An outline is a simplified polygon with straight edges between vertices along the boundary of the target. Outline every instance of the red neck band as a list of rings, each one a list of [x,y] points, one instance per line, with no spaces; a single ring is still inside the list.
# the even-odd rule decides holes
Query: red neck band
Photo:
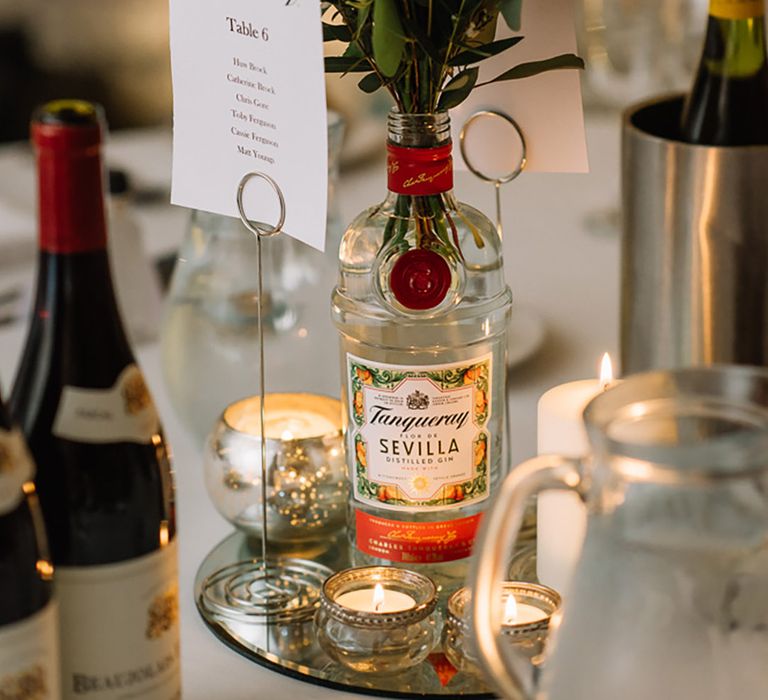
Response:
[[[387,166],[388,174],[388,189],[397,194],[421,196],[443,193],[453,189],[452,143],[433,148],[413,148],[387,144],[388,158]]]

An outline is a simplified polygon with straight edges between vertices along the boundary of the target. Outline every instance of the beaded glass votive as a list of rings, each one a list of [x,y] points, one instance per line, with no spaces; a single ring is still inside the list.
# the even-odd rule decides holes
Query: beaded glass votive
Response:
[[[550,619],[560,606],[562,597],[553,589],[539,584],[523,582],[505,582],[502,591],[506,611],[501,634],[534,664],[543,651],[548,636]],[[446,621],[443,632],[443,645],[446,656],[457,670],[482,675],[470,636],[471,632],[469,620],[471,593],[466,586],[452,593],[448,601]]]
[[[344,570],[328,578],[323,585],[320,606],[315,619],[319,643],[331,659],[356,672],[383,675],[396,673],[421,663],[432,650],[439,638],[436,585],[428,577],[408,570],[384,566],[372,566]]]
[[[341,406],[337,399],[309,394],[267,394],[264,405],[267,463],[266,510],[269,542],[283,549],[320,542],[328,543],[344,528],[348,487],[342,439]],[[206,488],[214,504],[221,514],[237,527],[252,536],[260,536],[263,523],[261,500],[262,494],[259,398],[253,397],[233,403],[224,410],[207,441],[204,462]]]

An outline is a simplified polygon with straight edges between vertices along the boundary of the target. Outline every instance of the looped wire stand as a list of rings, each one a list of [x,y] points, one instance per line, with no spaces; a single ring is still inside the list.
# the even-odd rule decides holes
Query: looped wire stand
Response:
[[[469,116],[460,130],[459,145],[462,157],[469,171],[481,180],[494,184],[496,211],[496,226],[499,237],[503,238],[503,223],[501,193],[502,185],[512,182],[524,171],[528,162],[528,145],[523,130],[515,119],[503,111],[492,109],[482,109]],[[511,171],[495,176],[486,173],[474,164],[468,154],[467,143],[467,136],[471,128],[481,119],[496,119],[508,124],[516,133],[520,141],[521,154],[518,163]],[[507,364],[511,366],[529,357],[539,346],[545,335],[544,322],[535,310],[516,307],[516,311],[511,316],[508,329],[508,342]],[[525,542],[535,539],[536,527],[535,511],[528,510],[520,534],[520,541]],[[506,443],[511,445],[511,428],[509,411],[507,411],[504,429]],[[505,390],[508,394],[512,373],[508,373]],[[525,551],[535,553],[535,548],[526,547]]]
[[[500,238],[503,231],[501,197],[501,186],[514,180],[522,173],[527,164],[527,144],[523,130],[515,120],[508,114],[498,110],[486,109],[475,112],[467,118],[460,131],[459,146],[462,157],[467,167],[475,176],[484,181],[492,183],[495,187],[496,215],[496,225]],[[479,120],[484,118],[499,119],[510,125],[516,131],[521,143],[521,157],[516,167],[511,171],[496,177],[486,174],[475,165],[468,156],[466,141],[467,135],[472,125],[476,124]]]
[[[281,233],[285,221],[286,205],[282,190],[274,179],[262,172],[248,172],[240,181],[237,191],[237,206],[243,226],[255,236],[257,248],[257,328],[259,363],[261,515],[261,558],[244,560],[223,567],[208,575],[201,585],[200,602],[209,613],[244,622],[256,622],[264,624],[301,621],[312,618],[319,602],[322,583],[334,571],[310,560],[270,557],[267,522],[267,495],[268,473],[264,414],[265,394],[265,361],[263,327],[264,307],[262,252],[263,239],[274,237]],[[246,185],[254,178],[262,179],[271,186],[279,200],[280,212],[278,220],[274,226],[252,221],[246,215],[243,197]]]

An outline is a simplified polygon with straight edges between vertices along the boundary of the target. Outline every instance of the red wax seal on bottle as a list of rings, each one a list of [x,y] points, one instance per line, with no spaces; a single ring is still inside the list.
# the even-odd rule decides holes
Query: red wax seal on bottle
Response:
[[[399,256],[391,269],[389,283],[394,296],[403,307],[415,310],[427,310],[439,306],[445,298],[451,286],[452,276],[450,267],[444,257],[433,251],[425,249],[412,249]]]

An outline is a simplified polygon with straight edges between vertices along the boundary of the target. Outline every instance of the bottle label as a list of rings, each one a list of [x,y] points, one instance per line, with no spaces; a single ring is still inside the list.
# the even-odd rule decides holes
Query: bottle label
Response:
[[[146,700],[170,700],[180,697],[177,552],[175,540],[160,550],[127,562],[89,567],[56,567],[56,585],[60,603],[63,693],[66,699],[113,700],[131,697]]]
[[[388,190],[399,194],[419,196],[438,194],[449,191],[453,188],[452,143],[433,148],[411,148],[387,144],[388,159],[387,163],[388,181]]]
[[[355,539],[357,548],[365,554],[397,563],[441,563],[466,558],[470,556],[482,514],[441,522],[409,522],[393,520],[376,516],[357,510],[355,515],[356,525]]]
[[[50,602],[40,611],[28,618],[0,629],[0,697],[4,700],[57,700],[61,698],[57,618],[57,606],[55,602]]]
[[[15,428],[9,431],[0,429],[0,514],[7,514],[18,505],[23,496],[22,488],[25,482],[30,481],[34,476],[34,465],[21,433],[19,429]],[[0,699],[4,698],[0,693]]]
[[[724,19],[747,19],[755,17],[762,17],[765,13],[765,0],[710,0],[710,5],[709,14],[714,17]]]
[[[354,497],[358,501],[386,509],[402,511],[440,510],[463,507],[487,499],[490,437],[486,427],[490,418],[491,354],[486,354],[466,362],[444,365],[418,366],[384,365],[348,355],[349,439],[352,447]]]
[[[134,442],[146,445],[159,430],[159,419],[151,396],[140,371],[135,364],[131,364],[122,371],[113,387],[106,389],[96,389],[67,386],[63,388],[60,402],[53,426],[53,434],[57,437],[79,442],[94,443]]]

